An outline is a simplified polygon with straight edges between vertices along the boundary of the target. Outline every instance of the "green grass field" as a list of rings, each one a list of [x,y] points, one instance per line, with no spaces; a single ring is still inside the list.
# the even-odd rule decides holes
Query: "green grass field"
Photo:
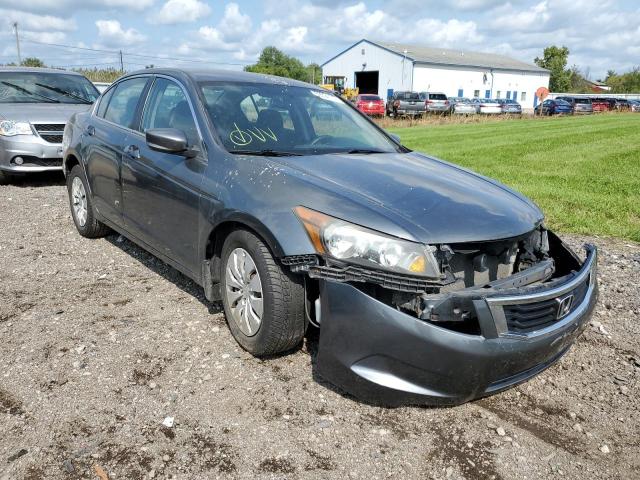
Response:
[[[545,212],[548,226],[559,231],[625,238],[640,242],[640,114],[629,113],[557,118],[486,122],[471,124],[429,125],[390,129],[401,137],[403,144],[411,148],[469,168],[480,173],[497,179],[532,198]]]

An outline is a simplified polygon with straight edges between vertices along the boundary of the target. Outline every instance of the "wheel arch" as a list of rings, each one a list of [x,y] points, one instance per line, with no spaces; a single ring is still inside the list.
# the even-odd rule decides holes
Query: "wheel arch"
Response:
[[[209,263],[210,267],[211,281],[218,284],[220,280],[219,276],[222,248],[226,237],[232,232],[239,229],[248,230],[263,240],[275,258],[279,258],[284,256],[284,251],[280,243],[267,226],[253,216],[237,212],[226,216],[211,227],[204,241],[203,261]]]

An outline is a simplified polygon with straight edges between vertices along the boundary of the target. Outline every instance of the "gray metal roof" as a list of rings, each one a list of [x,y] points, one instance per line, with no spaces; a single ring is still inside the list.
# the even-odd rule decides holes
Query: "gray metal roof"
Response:
[[[456,66],[477,67],[481,68],[537,72],[549,72],[546,69],[502,55],[490,53],[486,53],[463,50],[436,48],[417,45],[410,45],[397,43],[370,41],[366,42],[376,45],[400,55],[405,55],[405,49],[407,58],[419,63]]]

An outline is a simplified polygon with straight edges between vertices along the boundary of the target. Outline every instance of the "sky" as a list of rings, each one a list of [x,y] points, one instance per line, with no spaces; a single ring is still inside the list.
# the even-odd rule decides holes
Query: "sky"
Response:
[[[623,72],[640,65],[640,2],[636,0],[513,0],[509,2],[494,0],[393,0],[382,1],[302,0],[228,1],[198,0],[0,0],[0,63],[16,61],[17,56],[12,23],[18,21],[23,57],[36,56],[53,66],[67,67],[78,66],[119,67],[118,51],[122,51],[126,70],[136,70],[150,64],[165,66],[209,65],[218,68],[238,69],[255,61],[263,47],[273,45],[306,62],[322,63],[362,38],[428,46],[499,53],[528,62],[541,55],[544,47],[554,44],[567,46],[570,51],[569,65],[577,65],[593,80],[603,78],[610,69]],[[77,47],[71,48],[43,44],[55,44]]]

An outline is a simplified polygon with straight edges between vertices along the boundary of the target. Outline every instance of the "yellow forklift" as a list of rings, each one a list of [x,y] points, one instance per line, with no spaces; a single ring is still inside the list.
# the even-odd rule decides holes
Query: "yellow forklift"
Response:
[[[345,88],[346,81],[346,77],[342,76],[324,76],[324,83],[319,86],[325,89],[337,92],[344,98],[349,101],[354,101],[359,93],[359,88]]]

